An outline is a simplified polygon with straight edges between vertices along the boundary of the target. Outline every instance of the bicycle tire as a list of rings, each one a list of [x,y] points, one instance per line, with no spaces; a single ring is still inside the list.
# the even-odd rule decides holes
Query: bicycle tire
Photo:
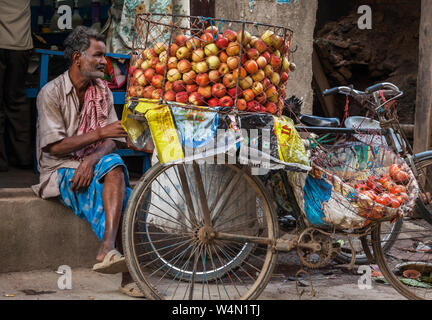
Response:
[[[265,246],[248,243],[240,244],[238,248],[228,241],[220,240],[210,249],[191,249],[182,254],[181,258],[172,259],[169,255],[174,255],[176,251],[167,255],[165,247],[159,248],[161,242],[168,241],[166,235],[178,237],[170,246],[179,251],[183,248],[181,242],[192,243],[198,242],[196,233],[188,232],[187,224],[181,226],[185,234],[170,228],[177,222],[182,220],[165,219],[165,223],[160,224],[158,228],[164,231],[165,240],[157,238],[153,228],[157,227],[150,219],[155,219],[156,215],[151,213],[150,206],[156,206],[157,197],[151,188],[158,183],[158,178],[169,176],[174,180],[173,172],[167,170],[181,170],[180,166],[187,169],[184,164],[164,166],[159,163],[154,166],[144,175],[136,186],[131,196],[126,209],[122,228],[124,252],[127,264],[131,275],[141,290],[151,299],[181,299],[182,293],[192,299],[256,299],[264,289],[270,279],[277,262],[277,252],[273,250],[270,245]],[[225,178],[228,171],[238,179],[239,186],[246,186],[248,190],[254,190],[256,194],[256,203],[260,203],[262,211],[255,210],[256,221],[248,220],[248,226],[254,224],[260,219],[264,219],[267,236],[273,239],[277,239],[279,232],[276,214],[271,205],[271,201],[264,186],[256,177],[252,176],[241,167],[236,165],[223,165]],[[145,229],[138,227],[138,219],[145,219]],[[143,267],[142,256],[146,254],[150,262]],[[255,277],[247,270],[253,267],[259,269]],[[210,192],[213,184],[210,182],[207,201],[209,206],[211,201]],[[226,222],[215,220],[215,225],[221,227],[231,221]],[[193,191],[193,186],[187,178],[188,188]],[[238,222],[240,211],[239,216],[233,215],[234,222]],[[190,264],[192,255],[195,256],[192,268]],[[235,286],[235,290],[226,283],[230,282]],[[206,169],[201,167],[200,171],[202,176]],[[188,254],[189,256],[187,263],[182,264]],[[140,246],[139,240],[144,240],[145,244]],[[229,206],[220,209],[228,212]],[[212,269],[207,268],[210,259]],[[177,287],[173,293],[172,283]],[[243,281],[234,282],[236,277]],[[185,208],[187,203],[179,203]],[[223,185],[216,194],[220,194]],[[254,236],[260,236],[254,230]],[[185,196],[180,201],[187,201]],[[147,203],[146,207],[142,207],[143,203]],[[220,182],[225,180],[220,176]],[[169,277],[170,284],[166,283]],[[143,215],[143,210],[148,212]],[[173,183],[169,187],[177,185]],[[201,288],[201,292],[196,288]]]

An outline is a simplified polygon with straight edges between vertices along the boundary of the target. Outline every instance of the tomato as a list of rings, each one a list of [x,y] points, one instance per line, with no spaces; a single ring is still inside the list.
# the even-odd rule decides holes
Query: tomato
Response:
[[[392,194],[393,194],[397,195],[407,190],[406,189],[404,186],[396,185],[390,190],[391,195]]]
[[[366,191],[362,191],[361,193],[368,197],[372,200],[375,200],[377,198],[377,194],[373,191],[372,190],[368,190]]]
[[[398,171],[395,175],[394,180],[397,182],[404,183],[404,184],[408,182],[409,178],[408,174],[404,171]]]
[[[391,196],[389,194],[385,193],[382,194],[377,196],[376,198],[376,202],[382,205],[386,206],[390,204],[391,204],[392,200]]]
[[[367,185],[365,184],[357,184],[356,186],[355,184],[355,189],[357,192],[361,192],[366,191],[369,189]]]
[[[380,184],[381,183],[382,185],[386,182],[391,180],[390,176],[385,174],[386,175],[382,175],[378,180]]]
[[[401,169],[400,165],[396,164],[392,164],[394,165],[391,165],[389,169],[389,173],[391,178],[394,179],[395,176],[397,172],[399,172]]]
[[[382,192],[385,190],[380,182],[378,182],[378,178],[374,176],[372,176],[368,178],[366,183],[368,187],[372,190],[373,190],[378,193]]]
[[[399,208],[401,204],[401,202],[396,198],[398,197],[391,197],[391,203],[387,206],[389,206],[393,208]]]
[[[391,191],[393,189],[394,185],[394,183],[390,181],[386,181],[383,185],[383,187],[384,187],[386,191]]]

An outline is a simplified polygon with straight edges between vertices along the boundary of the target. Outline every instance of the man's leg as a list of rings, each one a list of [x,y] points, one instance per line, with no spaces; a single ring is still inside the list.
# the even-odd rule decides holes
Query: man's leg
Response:
[[[4,79],[6,75],[6,49],[0,49],[0,171],[6,171],[8,167],[8,163],[7,158],[5,146],[5,124],[4,101]]]
[[[27,70],[30,56],[30,50],[17,51],[15,50],[7,50],[7,81],[5,81],[4,89],[5,103],[4,108],[8,125],[8,134],[13,152],[14,164],[27,167],[32,165],[33,152],[31,140],[31,114],[30,105],[25,94],[25,78],[27,74]]]

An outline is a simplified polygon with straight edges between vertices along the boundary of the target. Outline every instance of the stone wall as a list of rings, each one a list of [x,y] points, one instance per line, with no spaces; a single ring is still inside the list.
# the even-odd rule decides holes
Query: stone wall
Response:
[[[287,92],[288,96],[293,95],[304,98],[303,113],[312,113],[313,94],[311,85],[312,81],[312,60],[313,38],[318,0],[297,0],[294,4],[291,0],[289,4],[277,4],[276,0],[254,0],[253,3],[252,13],[250,10],[250,0],[216,0],[216,18],[221,18],[231,20],[244,20],[254,22],[263,23],[288,27],[294,31],[294,41],[291,49],[298,47],[296,52],[292,54],[292,60],[297,64],[297,70],[290,74],[290,78],[287,86]]]

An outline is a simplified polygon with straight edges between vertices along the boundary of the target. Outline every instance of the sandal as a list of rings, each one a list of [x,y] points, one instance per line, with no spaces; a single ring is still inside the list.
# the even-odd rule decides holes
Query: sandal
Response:
[[[114,249],[109,252],[106,255],[103,261],[94,265],[92,270],[96,272],[107,274],[113,274],[125,272],[129,272],[123,255],[115,249]]]
[[[121,287],[119,288],[119,292],[120,292],[127,295],[131,297],[140,298],[146,298],[146,296],[140,290],[135,282],[127,284],[123,287]]]

